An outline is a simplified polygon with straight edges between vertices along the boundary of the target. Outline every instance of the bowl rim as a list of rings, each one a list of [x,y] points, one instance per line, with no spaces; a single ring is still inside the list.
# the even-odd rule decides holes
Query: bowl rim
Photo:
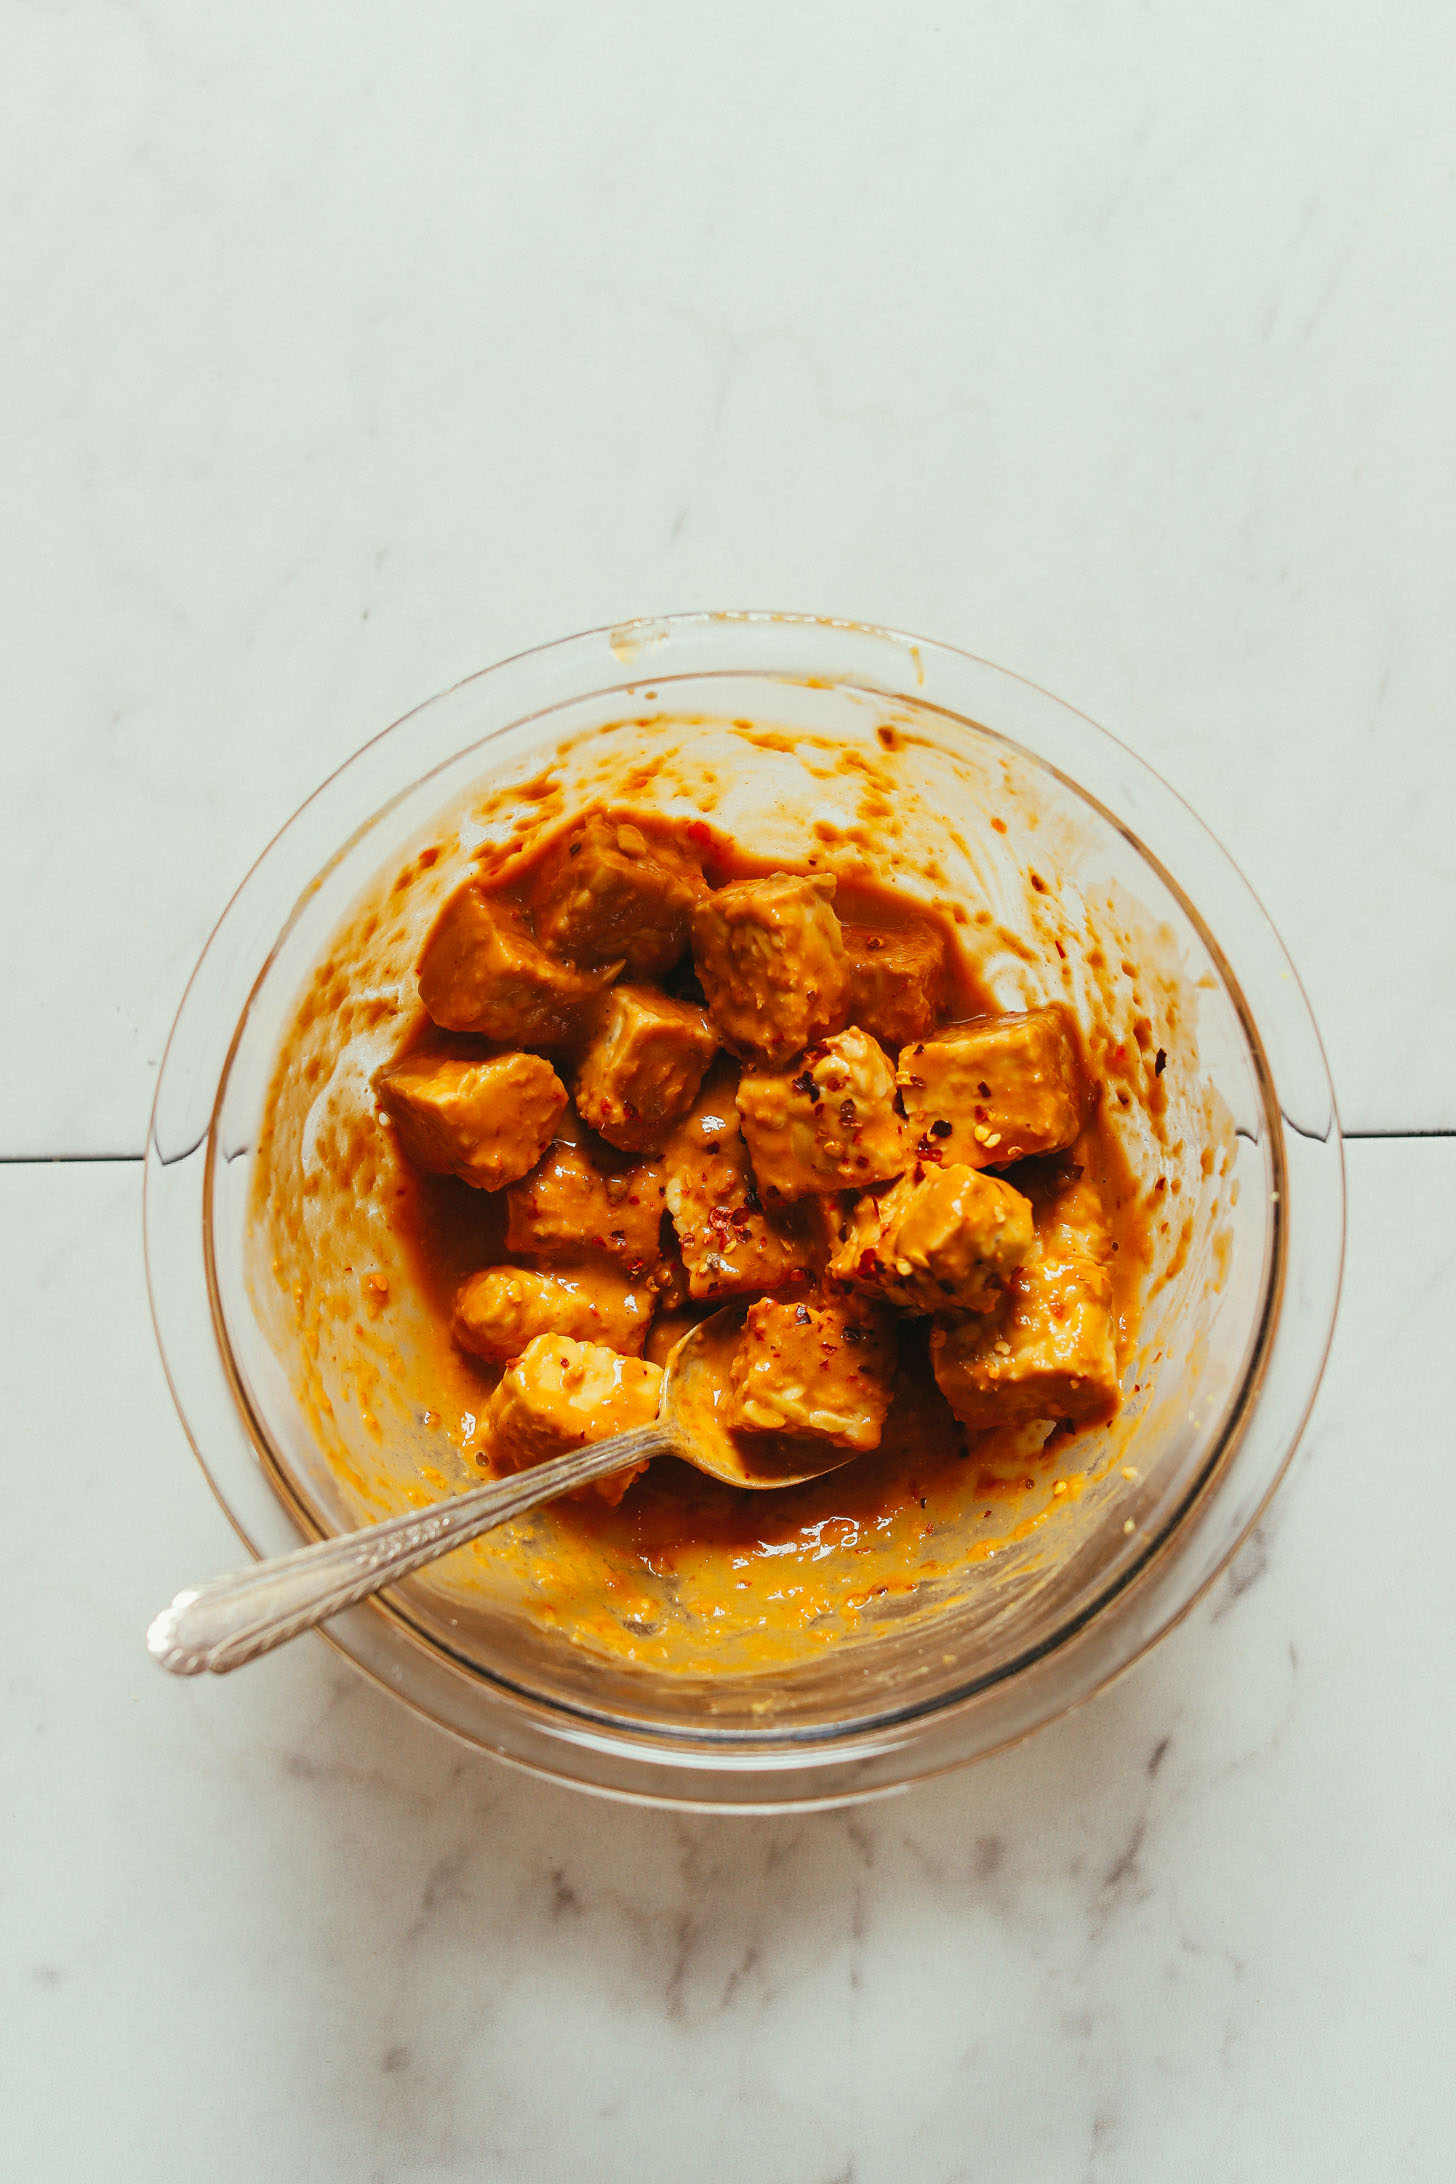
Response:
[[[252,999],[308,894],[355,839],[437,769],[415,772],[352,827],[293,901],[255,970],[228,1037],[202,1136],[179,1151],[164,1144],[166,1104],[177,1071],[197,1072],[187,1046],[209,970],[281,844],[426,715],[447,713],[451,699],[546,668],[561,682],[540,705],[510,712],[463,748],[484,748],[499,735],[575,700],[712,674],[822,680],[824,667],[730,657],[714,668],[670,655],[760,639],[850,647],[883,672],[879,679],[839,667],[827,679],[889,701],[899,698],[1006,742],[1055,774],[1128,840],[1180,904],[1211,954],[1246,1038],[1265,1109],[1278,1190],[1258,1315],[1241,1374],[1198,1472],[1140,1553],[1070,1619],[1011,1661],[942,1695],[812,1730],[680,1732],[547,1699],[455,1655],[392,1597],[363,1604],[322,1632],[333,1648],[439,1725],[518,1764],[612,1795],[703,1809],[801,1809],[892,1790],[1009,1745],[1107,1686],[1191,1610],[1248,1536],[1286,1472],[1316,1393],[1334,1326],[1343,1257],[1343,1163],[1333,1086],[1306,995],[1262,905],[1235,863],[1178,793],[1121,740],[1041,685],[970,652],[931,639],[840,618],[756,610],[712,611],[619,622],[529,649],[469,675],[402,715],[332,771],[273,835],[225,906],[189,980],[161,1062],[147,1138],[144,1221],[149,1300],[167,1379],[196,1459],[250,1554],[281,1552],[276,1537],[259,1545],[256,1510],[242,1511],[209,1458],[189,1374],[180,1368],[174,1282],[162,1270],[162,1198],[174,1189],[179,1163],[202,1153],[200,1248],[219,1365],[273,1497],[294,1528],[287,1545],[321,1535],[321,1526],[280,1465],[234,1364],[214,1280],[209,1221],[219,1108]],[[1207,1571],[1103,1661],[1089,1661],[1050,1702],[951,1753],[913,1752],[928,1724],[943,1724],[1051,1660],[1066,1664],[1094,1626],[1106,1637],[1114,1605],[1167,1565],[1238,1454],[1262,1396],[1286,1301],[1291,1244],[1285,1129],[1323,1145],[1324,1242],[1337,1248],[1306,1324],[1301,1387],[1258,1495]],[[1298,1033],[1326,1104],[1326,1130],[1309,1133],[1284,1110],[1258,1016],[1222,943],[1175,872],[1118,810],[1048,753],[930,693],[935,673],[953,683],[968,670],[1035,699],[1152,789],[1165,819],[1175,814],[1258,928],[1288,987],[1283,1034]],[[487,1688],[536,1720],[530,1749],[509,1748],[431,1673],[423,1692],[405,1670],[422,1654],[478,1694]],[[765,1779],[704,1797],[703,1774],[748,1761]],[[587,685],[575,668],[598,660],[607,680]],[[612,1765],[601,1766],[603,1741],[613,1746]],[[887,1739],[894,1757],[887,1776],[882,1763]],[[621,673],[642,657],[647,672]],[[404,1639],[407,1656],[385,1658]]]

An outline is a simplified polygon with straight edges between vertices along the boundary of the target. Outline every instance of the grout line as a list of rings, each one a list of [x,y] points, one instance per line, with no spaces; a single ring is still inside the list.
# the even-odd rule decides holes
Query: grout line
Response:
[[[144,1153],[99,1153],[87,1152],[38,1155],[0,1155],[0,1166],[33,1166],[71,1164],[141,1164],[145,1158]]]
[[[1345,1130],[1341,1133],[1344,1140],[1348,1142],[1435,1139],[1447,1139],[1456,1138],[1456,1128],[1434,1127],[1428,1128],[1377,1130]]]

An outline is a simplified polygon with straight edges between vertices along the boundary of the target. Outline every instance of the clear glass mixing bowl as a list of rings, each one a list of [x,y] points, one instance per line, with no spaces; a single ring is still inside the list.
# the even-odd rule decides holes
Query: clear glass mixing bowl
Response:
[[[735,826],[774,828],[797,798],[833,837],[836,789],[795,753],[838,746],[903,768],[903,800],[929,841],[943,825],[948,892],[975,866],[970,786],[996,778],[1024,790],[1081,889],[1137,904],[1196,994],[1200,1079],[1227,1122],[1228,1175],[1216,1198],[1191,1186],[1182,1270],[1147,1308],[1143,1354],[1158,1363],[1119,1445],[1117,1471],[969,1583],[775,1669],[694,1675],[603,1658],[450,1577],[454,1557],[328,1626],[330,1643],[411,1706],[498,1756],[610,1794],[723,1810],[811,1806],[878,1794],[994,1750],[1079,1702],[1127,1667],[1189,1608],[1250,1530],[1288,1462],[1316,1391],[1336,1313],[1343,1240],[1343,1167],[1332,1088],[1308,1004],[1268,918],[1226,855],[1175,794],[1112,737],[1032,684],[950,648],[863,626],[773,614],[703,614],[633,624],[566,640],[491,668],[423,706],[366,746],[307,802],[263,854],[222,917],[190,983],[166,1052],[152,1118],[146,1168],[147,1259],[155,1322],[173,1393],[200,1462],[250,1553],[270,1556],[360,1520],[337,1463],[358,1421],[336,1418],[333,1445],[298,1404],[287,1345],[249,1295],[250,1197],[268,1082],[289,1017],[346,911],[471,789],[530,776],[562,749],[606,749],[617,726],[709,744],[729,722],[771,722],[784,730],[772,765],[739,767]],[[418,1449],[400,1444],[400,1473],[418,1481]],[[638,800],[659,794],[646,768]]]

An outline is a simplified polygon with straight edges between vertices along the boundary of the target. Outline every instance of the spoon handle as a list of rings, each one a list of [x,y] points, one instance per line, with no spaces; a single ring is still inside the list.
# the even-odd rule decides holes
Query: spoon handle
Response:
[[[653,1423],[605,1439],[500,1480],[493,1480],[418,1512],[410,1511],[256,1564],[252,1569],[181,1591],[147,1628],[147,1649],[162,1666],[179,1675],[229,1671],[335,1615],[450,1550],[556,1496],[670,1449],[674,1442],[658,1423]]]

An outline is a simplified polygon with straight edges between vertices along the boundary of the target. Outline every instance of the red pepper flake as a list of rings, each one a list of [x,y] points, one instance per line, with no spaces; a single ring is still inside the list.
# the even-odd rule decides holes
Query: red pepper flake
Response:
[[[1155,1076],[1161,1076],[1166,1068],[1167,1058],[1165,1049],[1158,1048],[1155,1060]]]

